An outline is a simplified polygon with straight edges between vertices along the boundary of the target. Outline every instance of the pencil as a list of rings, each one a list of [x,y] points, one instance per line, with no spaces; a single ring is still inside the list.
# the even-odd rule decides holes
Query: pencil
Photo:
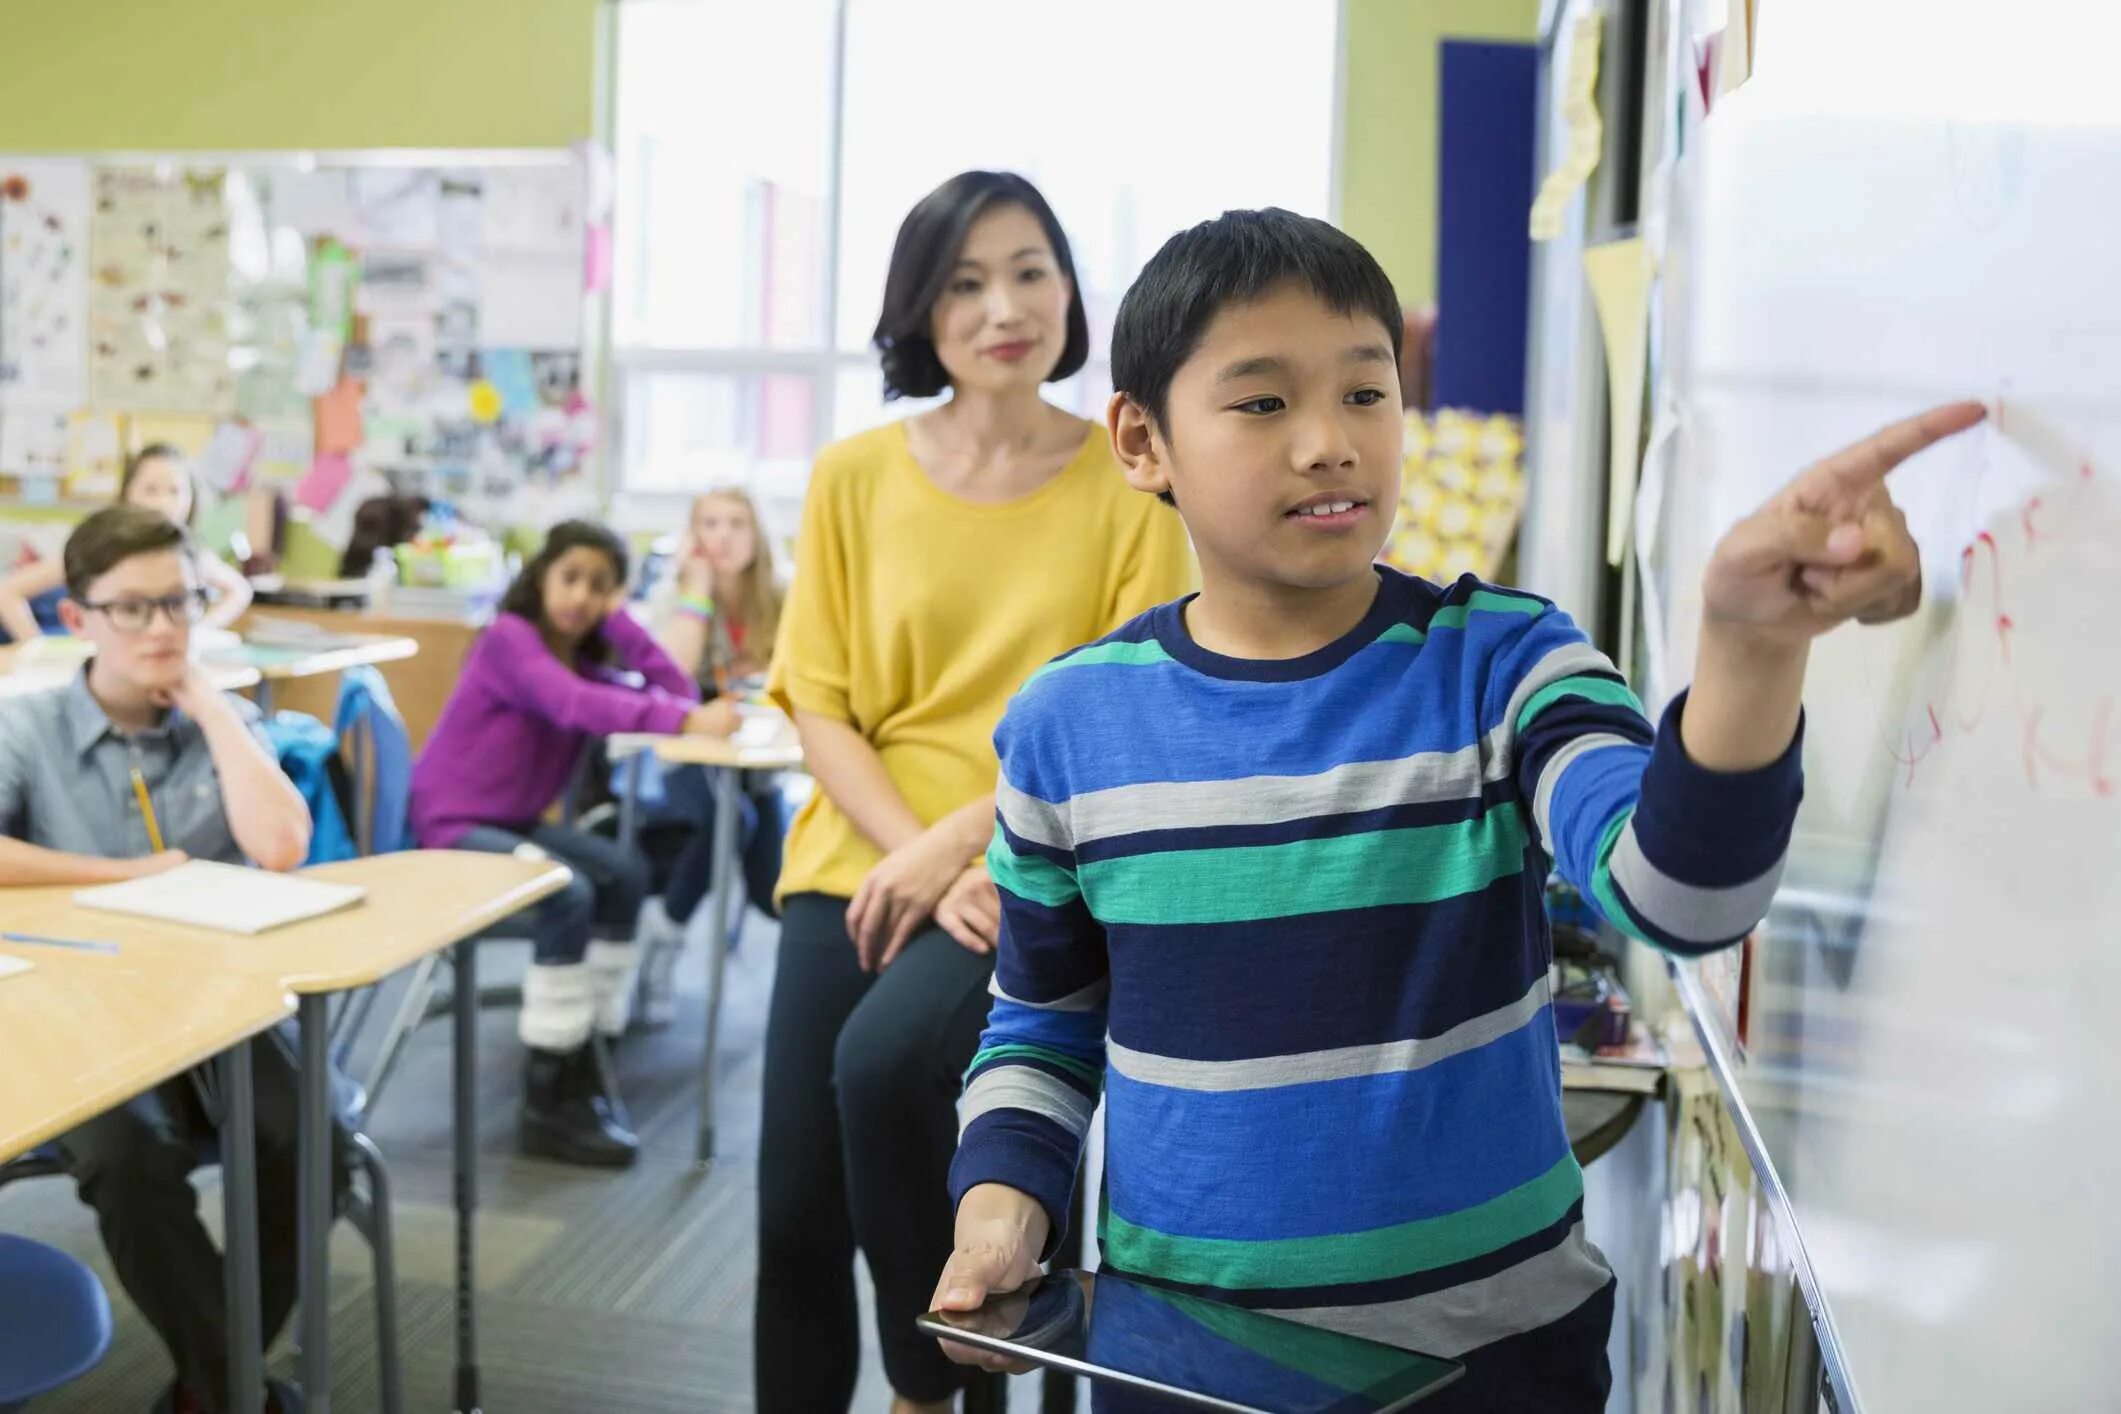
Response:
[[[152,851],[158,854],[164,851],[164,844],[153,809],[149,792],[142,773],[137,767],[131,770],[131,781],[137,798]]]
[[[0,941],[14,944],[55,947],[104,954],[116,954],[120,951],[115,944],[98,941],[77,940],[14,932],[0,932]]]

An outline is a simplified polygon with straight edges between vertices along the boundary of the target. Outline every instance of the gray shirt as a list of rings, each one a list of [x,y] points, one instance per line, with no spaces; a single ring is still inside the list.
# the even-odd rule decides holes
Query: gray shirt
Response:
[[[118,730],[88,690],[85,670],[63,689],[0,700],[0,834],[50,849],[107,858],[134,858],[152,851],[130,774],[136,766],[143,775],[165,846],[203,860],[240,864],[247,862],[232,833],[208,745],[200,725],[172,708],[157,728],[129,737]],[[263,746],[256,708],[239,698],[232,701]]]

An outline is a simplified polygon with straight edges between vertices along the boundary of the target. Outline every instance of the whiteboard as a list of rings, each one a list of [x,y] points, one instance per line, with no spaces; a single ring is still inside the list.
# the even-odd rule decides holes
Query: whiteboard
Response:
[[[1667,591],[1665,694],[1687,677],[1698,619],[1700,569],[1716,536],[1813,458],[1896,416],[1960,395],[1997,400],[1991,425],[1907,464],[1890,483],[1924,549],[1925,610],[1893,629],[1842,629],[1815,647],[1807,686],[1806,795],[1784,887],[1761,941],[1748,1052],[1736,1082],[1790,1201],[1853,1399],[1865,1410],[2110,1409],[2121,1399],[2121,1353],[2112,1277],[2121,1270],[2121,1141],[2107,1117],[2121,1086],[2121,322],[2121,90],[2110,74],[2121,40],[2113,7],[2062,0],[1911,4],[1904,0],[1776,0],[1759,8],[1756,75],[1694,134],[1671,193],[1664,366],[1654,395],[1679,425],[1651,574]]]

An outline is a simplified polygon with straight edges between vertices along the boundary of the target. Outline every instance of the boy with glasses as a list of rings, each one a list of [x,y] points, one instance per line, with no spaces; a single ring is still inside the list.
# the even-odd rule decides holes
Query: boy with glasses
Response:
[[[0,886],[96,884],[159,872],[191,858],[288,871],[306,856],[311,825],[307,808],[258,733],[254,708],[214,690],[190,659],[190,631],[208,607],[185,531],[158,511],[122,504],[91,515],[69,538],[63,556],[69,598],[59,609],[65,626],[97,651],[65,689],[0,701]],[[58,1144],[84,1202],[94,1209],[118,1279],[172,1354],[178,1379],[158,1407],[178,1412],[231,1408],[221,1260],[201,1222],[188,1174],[207,1154],[214,1131],[193,1072],[166,1083],[60,1137]],[[297,1084],[293,1051],[276,1032],[251,1041],[256,1102],[263,1313],[267,1343],[289,1315],[295,1294]],[[344,1194],[343,1136],[334,1131],[334,1185]],[[294,1408],[292,1390],[274,1388],[271,1409]]]

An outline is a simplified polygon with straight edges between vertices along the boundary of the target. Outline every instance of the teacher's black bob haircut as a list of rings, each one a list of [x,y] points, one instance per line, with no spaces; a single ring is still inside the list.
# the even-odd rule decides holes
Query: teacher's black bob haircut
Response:
[[[978,217],[994,206],[1018,205],[1038,219],[1071,292],[1064,349],[1045,381],[1062,381],[1084,367],[1090,349],[1087,319],[1068,240],[1047,201],[1031,182],[1014,173],[973,170],[953,176],[919,201],[906,216],[897,234],[887,277],[882,310],[872,341],[881,355],[885,399],[934,397],[949,387],[949,377],[938,358],[930,333],[932,313],[950,278],[968,232]]]

